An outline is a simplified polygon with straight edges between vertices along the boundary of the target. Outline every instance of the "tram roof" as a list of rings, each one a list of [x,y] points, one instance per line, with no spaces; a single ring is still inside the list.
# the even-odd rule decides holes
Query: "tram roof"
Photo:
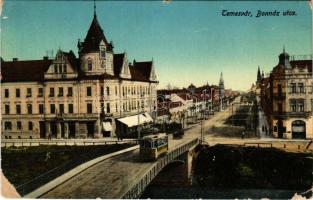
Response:
[[[167,133],[158,133],[160,134],[152,135],[145,136],[141,139],[145,140],[148,139],[155,139],[162,138],[168,135],[165,134]]]

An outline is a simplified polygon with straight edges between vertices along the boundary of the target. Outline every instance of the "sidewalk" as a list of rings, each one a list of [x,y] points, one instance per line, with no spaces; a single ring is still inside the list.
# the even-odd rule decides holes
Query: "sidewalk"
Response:
[[[50,145],[76,145],[80,146],[91,145],[97,145],[116,144],[120,144],[132,142],[136,142],[138,140],[136,139],[129,139],[117,140],[117,138],[102,138],[94,139],[96,138],[76,139],[67,139],[61,138],[63,139],[56,139],[54,138],[50,140],[48,139],[2,139],[1,142],[1,147],[20,146],[29,146]]]

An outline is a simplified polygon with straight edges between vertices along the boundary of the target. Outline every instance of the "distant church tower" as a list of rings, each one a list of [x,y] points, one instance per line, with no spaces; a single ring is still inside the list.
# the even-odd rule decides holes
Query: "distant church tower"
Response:
[[[260,70],[260,67],[258,66],[257,78],[256,85],[259,85],[261,81],[262,77]]]
[[[221,72],[219,84],[219,95],[220,107],[220,111],[224,110],[223,109],[223,105],[224,93],[224,86],[223,73]]]

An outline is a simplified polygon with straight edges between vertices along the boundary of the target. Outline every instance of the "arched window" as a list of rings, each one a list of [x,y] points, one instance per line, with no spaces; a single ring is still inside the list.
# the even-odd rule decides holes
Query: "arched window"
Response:
[[[92,60],[90,59],[88,59],[87,63],[88,67],[88,71],[92,71]]]

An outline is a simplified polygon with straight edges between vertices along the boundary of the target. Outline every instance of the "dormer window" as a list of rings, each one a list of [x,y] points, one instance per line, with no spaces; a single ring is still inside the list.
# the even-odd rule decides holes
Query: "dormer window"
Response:
[[[105,46],[100,46],[100,57],[101,59],[105,59],[105,58],[106,54],[105,56],[106,51],[105,50]]]
[[[90,59],[88,59],[88,64],[87,62],[88,66],[88,71],[92,71],[92,60]]]

